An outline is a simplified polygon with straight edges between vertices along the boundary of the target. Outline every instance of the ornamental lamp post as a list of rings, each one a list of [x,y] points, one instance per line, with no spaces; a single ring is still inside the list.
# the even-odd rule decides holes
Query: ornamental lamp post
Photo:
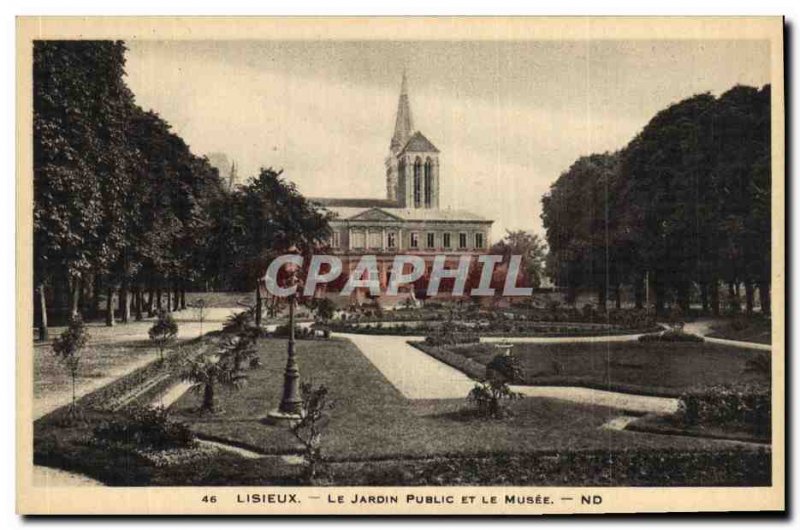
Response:
[[[287,287],[296,286],[295,293],[288,296],[289,308],[289,337],[287,349],[287,361],[284,373],[284,378],[281,402],[277,409],[272,410],[268,415],[267,420],[272,423],[294,422],[301,419],[302,407],[302,401],[299,394],[299,382],[300,374],[295,355],[295,309],[297,294],[302,282],[298,276],[299,267],[293,263],[286,266],[289,277],[287,281]],[[290,253],[298,253],[297,248],[293,247],[289,249]]]

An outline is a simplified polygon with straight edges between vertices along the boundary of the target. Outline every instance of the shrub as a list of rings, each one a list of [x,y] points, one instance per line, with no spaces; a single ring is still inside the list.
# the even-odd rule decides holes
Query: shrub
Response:
[[[461,344],[480,343],[480,338],[477,334],[464,332],[455,332],[447,330],[435,335],[430,335],[425,338],[426,345],[435,346],[441,346]]]
[[[164,357],[164,350],[168,345],[176,340],[178,331],[178,326],[171,313],[161,309],[158,313],[156,321],[149,330],[148,334],[150,339],[156,346],[159,352],[159,358],[163,363]]]
[[[291,424],[291,433],[303,444],[308,482],[313,482],[316,477],[319,464],[322,460],[321,443],[323,432],[328,423],[328,411],[333,408],[333,404],[328,398],[328,389],[323,385],[316,387],[311,382],[303,382],[300,386],[302,405],[300,409],[300,420]]]
[[[521,367],[518,357],[510,353],[506,354],[497,354],[486,366],[486,373],[487,379],[498,379],[510,383],[517,383],[524,380],[524,373]]]
[[[106,421],[97,426],[93,432],[93,442],[100,445],[113,445],[160,450],[193,446],[193,434],[187,425],[170,419],[167,410],[162,407],[153,408],[149,407],[136,407],[128,410],[127,414]]]
[[[89,335],[81,318],[80,315],[75,315],[71,320],[69,326],[54,342],[52,348],[54,353],[66,367],[69,373],[71,379],[72,397],[70,408],[70,416],[76,415],[76,397],[75,384],[81,357],[81,351],[89,339]]]
[[[350,485],[413,486],[436,485],[474,485],[603,486],[768,486],[771,478],[771,451],[765,448],[717,448],[691,451],[676,449],[608,449],[587,451],[566,450],[554,453],[509,454],[468,457],[435,457],[425,460],[397,462],[374,462],[343,465],[342,480],[336,482]]]
[[[771,391],[768,386],[756,384],[734,385],[716,385],[687,392],[681,395],[679,403],[679,412],[686,423],[691,425],[702,424],[738,424],[748,426],[758,433],[769,433],[771,429]]]
[[[484,381],[477,383],[467,396],[468,401],[475,404],[480,414],[485,417],[494,418],[501,418],[509,415],[509,410],[504,405],[504,401],[511,401],[523,398],[522,394],[514,392],[509,388],[509,383],[523,380],[523,373],[517,357],[510,353],[496,355],[486,366],[486,377]]]
[[[663,332],[657,333],[647,334],[640,336],[638,340],[641,342],[696,342],[694,343],[704,342],[704,338],[700,336],[686,332],[676,328],[672,328]]]
[[[747,361],[745,371],[752,373],[769,376],[771,373],[771,352],[761,351],[755,356]]]

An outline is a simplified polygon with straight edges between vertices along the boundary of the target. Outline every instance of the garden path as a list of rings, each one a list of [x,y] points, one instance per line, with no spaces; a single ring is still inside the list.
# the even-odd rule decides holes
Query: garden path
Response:
[[[732,340],[719,338],[715,338],[706,336],[711,330],[714,325],[717,321],[713,319],[708,318],[706,319],[699,319],[696,321],[684,324],[684,331],[704,337],[706,342],[722,344],[733,347],[771,351],[771,345],[758,343]]]
[[[439,361],[410,345],[406,341],[423,340],[423,337],[334,333],[333,335],[350,339],[397,390],[409,399],[464,399],[476,382],[456,369]],[[628,394],[578,387],[552,386],[515,386],[511,389],[530,397],[544,397],[579,403],[605,406],[638,413],[670,413],[677,411],[678,399]]]
[[[36,487],[43,487],[47,488],[56,487],[73,487],[78,486],[103,487],[104,484],[86,476],[65,471],[58,469],[41,466],[33,466],[33,485]]]
[[[149,340],[148,331],[152,324],[149,320],[111,327],[91,324],[89,331],[91,336],[88,347],[102,345],[107,348],[110,345]],[[101,376],[79,382],[76,388],[76,394],[79,398],[104,386],[150,363],[159,355],[154,351],[129,360],[123,360],[118,364],[107,367]],[[46,388],[33,397],[33,419],[35,420],[65,405],[69,404],[72,398],[70,388],[61,388],[50,390]],[[200,333],[200,325],[191,309],[173,312],[173,314],[179,325],[178,340],[196,338]],[[202,329],[203,333],[219,330],[230,314],[241,310],[241,308],[208,308]],[[37,343],[35,349],[35,355],[53,355],[48,345]],[[51,329],[52,336],[56,336],[60,329]],[[95,351],[102,352],[105,348],[99,348]]]

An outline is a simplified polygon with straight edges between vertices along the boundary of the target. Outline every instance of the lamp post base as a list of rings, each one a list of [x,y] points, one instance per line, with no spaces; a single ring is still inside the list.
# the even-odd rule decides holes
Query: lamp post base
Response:
[[[283,412],[277,409],[270,411],[266,418],[263,420],[267,423],[272,424],[290,425],[301,420],[301,416],[299,413]]]

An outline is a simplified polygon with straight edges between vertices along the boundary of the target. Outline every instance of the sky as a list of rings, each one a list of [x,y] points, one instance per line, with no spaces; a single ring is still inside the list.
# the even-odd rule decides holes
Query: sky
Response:
[[[141,107],[158,112],[199,156],[222,152],[236,162],[240,177],[254,176],[262,166],[279,169],[310,197],[386,197],[384,162],[393,130],[402,73],[406,69],[414,125],[440,149],[441,208],[465,209],[494,220],[493,240],[511,228],[541,233],[541,198],[553,183],[579,156],[621,149],[664,107],[698,93],[721,94],[738,83],[760,87],[769,81],[769,42],[756,40],[435,42],[395,41],[128,41],[127,81]]]

